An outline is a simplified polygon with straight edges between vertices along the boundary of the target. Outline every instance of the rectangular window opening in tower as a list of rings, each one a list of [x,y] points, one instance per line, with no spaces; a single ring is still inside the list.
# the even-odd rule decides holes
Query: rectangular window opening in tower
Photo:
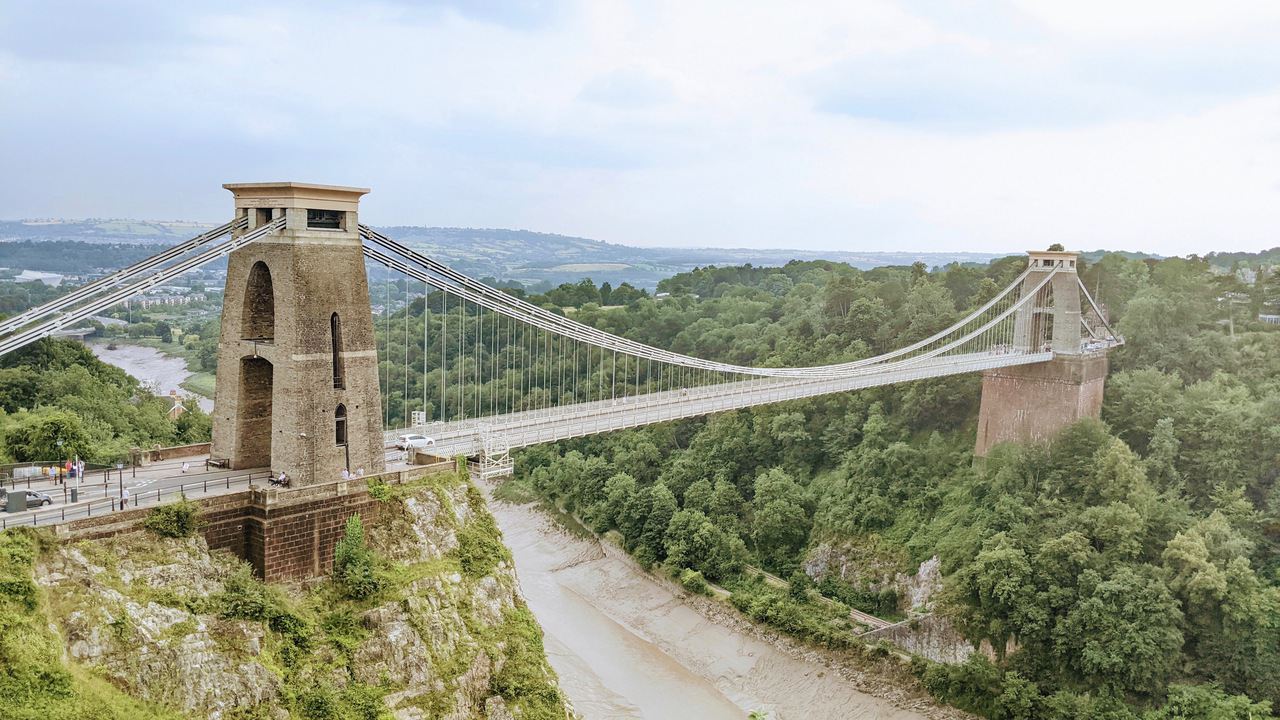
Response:
[[[340,211],[330,210],[307,209],[307,225],[308,229],[332,229],[341,230],[343,225],[344,213]]]

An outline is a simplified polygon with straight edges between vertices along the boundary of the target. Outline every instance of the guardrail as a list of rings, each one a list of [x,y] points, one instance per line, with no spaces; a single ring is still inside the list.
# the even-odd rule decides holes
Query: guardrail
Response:
[[[115,496],[77,503],[49,509],[32,511],[29,516],[16,513],[12,516],[0,513],[0,531],[10,527],[27,526],[54,525],[77,519],[99,516],[120,510],[148,505],[159,505],[166,499],[173,500],[179,497],[207,494],[211,491],[227,491],[242,485],[247,488],[256,480],[268,480],[271,476],[271,471],[257,471],[241,475],[229,475],[222,478],[210,478],[152,490],[142,490],[132,495],[127,502]]]
[[[54,483],[68,479],[68,474],[65,468],[65,461],[32,461],[21,463],[12,463],[0,465],[0,487],[11,489],[22,487],[30,489],[33,483]],[[104,479],[108,474],[117,473],[117,468],[110,465],[85,463],[84,477],[101,475]],[[54,474],[49,473],[50,468]]]

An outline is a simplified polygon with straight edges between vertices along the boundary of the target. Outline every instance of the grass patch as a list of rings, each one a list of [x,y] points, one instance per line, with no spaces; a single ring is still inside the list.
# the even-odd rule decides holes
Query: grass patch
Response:
[[[732,593],[729,600],[732,605],[753,620],[832,649],[851,649],[864,644],[858,638],[859,627],[850,620],[848,606],[836,601],[799,600],[790,593],[788,588],[776,586],[759,573],[750,573],[725,582],[725,587]]]
[[[531,503],[540,499],[536,491],[527,479],[518,479],[514,477],[509,477],[494,488],[493,495],[495,499],[513,504],[520,505]]]
[[[193,374],[180,384],[182,388],[200,396],[211,399],[214,397],[216,381],[215,376],[211,373],[201,371]]]
[[[510,562],[510,553],[502,542],[500,533],[492,517],[486,513],[475,515],[457,532],[459,545],[453,552],[464,576],[477,580],[492,573],[501,562]]]
[[[65,666],[62,661],[63,649],[61,641],[50,629],[42,594],[34,583],[33,574],[36,557],[50,540],[44,535],[30,528],[16,528],[0,533],[0,717],[10,720],[71,720],[83,718],[98,720],[176,720],[179,715],[131,698],[104,680],[73,664]]]

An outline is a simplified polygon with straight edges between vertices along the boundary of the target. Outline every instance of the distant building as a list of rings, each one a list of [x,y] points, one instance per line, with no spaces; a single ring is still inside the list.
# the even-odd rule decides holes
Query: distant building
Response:
[[[1280,325],[1280,315],[1274,314],[1258,314],[1258,320],[1266,324]]]
[[[207,299],[203,293],[176,294],[165,294],[145,295],[135,298],[131,302],[141,308],[147,308],[157,306],[175,306],[188,304]]]
[[[168,418],[172,421],[176,421],[179,417],[187,411],[183,404],[183,398],[179,396],[176,390],[171,390],[168,398],[174,403],[167,413]]]
[[[24,270],[14,278],[14,282],[29,282],[38,281],[52,287],[56,287],[61,285],[65,278],[63,274],[48,272],[28,270]]]

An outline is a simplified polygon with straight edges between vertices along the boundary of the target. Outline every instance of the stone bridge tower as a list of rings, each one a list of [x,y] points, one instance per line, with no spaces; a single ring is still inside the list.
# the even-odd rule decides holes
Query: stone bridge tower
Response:
[[[339,479],[342,468],[376,473],[385,468],[376,346],[357,216],[359,199],[368,189],[287,182],[226,184],[234,196],[236,217],[247,217],[247,232],[283,217],[284,227],[229,255],[221,325],[211,456],[228,460],[231,468],[271,468],[274,473],[284,472],[298,485]]]
[[[1050,438],[1067,425],[1086,417],[1099,418],[1108,363],[1105,350],[1086,352],[1082,339],[1081,307],[1076,252],[1030,251],[1029,256],[1029,273],[1023,282],[1023,293],[1030,292],[1044,280],[1046,274],[1056,268],[1057,272],[1035,300],[1023,306],[1015,317],[1014,346],[1025,353],[1052,349],[1055,358],[1047,362],[992,369],[984,372],[975,451],[976,455],[983,456],[996,444],[1011,441],[1040,441]]]

